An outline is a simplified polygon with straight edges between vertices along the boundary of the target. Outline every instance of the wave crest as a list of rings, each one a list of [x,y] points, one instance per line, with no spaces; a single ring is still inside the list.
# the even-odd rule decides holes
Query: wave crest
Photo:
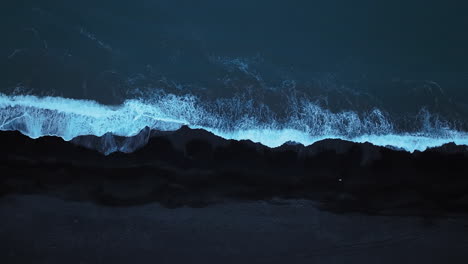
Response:
[[[293,141],[307,145],[326,138],[336,138],[358,142],[368,142],[382,146],[392,146],[410,151],[421,150],[451,142],[468,145],[468,137],[466,132],[453,129],[448,124],[433,116],[423,109],[411,131],[402,131],[385,113],[378,109],[363,113],[352,111],[333,112],[307,100],[297,100],[293,103],[288,102],[286,117],[280,118],[266,106],[242,97],[238,97],[207,102],[193,95],[177,95],[160,92],[146,98],[130,99],[118,106],[102,105],[90,100],[81,100],[56,97],[39,97],[31,95],[10,95],[0,94],[0,130],[17,130],[32,138],[50,135],[59,136],[66,140],[70,140],[78,136],[87,135],[101,136],[108,133],[120,136],[134,136],[146,127],[157,130],[168,131],[178,130],[183,124],[193,128],[202,128],[224,138],[240,140],[246,139],[261,143],[270,147],[277,147],[289,141]]]

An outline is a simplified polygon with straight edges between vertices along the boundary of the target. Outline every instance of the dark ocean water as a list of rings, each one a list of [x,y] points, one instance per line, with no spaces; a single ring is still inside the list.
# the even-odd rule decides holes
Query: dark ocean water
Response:
[[[468,16],[468,5],[461,1],[265,1],[171,1],[167,0],[35,1],[24,0],[1,4],[0,31],[3,37],[0,43],[0,122],[2,130],[19,130],[32,137],[53,134],[69,139],[82,134],[102,135],[107,132],[130,136],[146,126],[172,131],[182,124],[204,128],[227,138],[250,139],[275,147],[289,140],[309,144],[321,138],[335,137],[384,145],[393,145],[412,150],[454,141],[463,145],[467,142],[468,120]]]

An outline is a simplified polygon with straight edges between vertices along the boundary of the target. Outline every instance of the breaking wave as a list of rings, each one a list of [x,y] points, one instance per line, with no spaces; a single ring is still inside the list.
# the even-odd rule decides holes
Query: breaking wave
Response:
[[[154,94],[148,98],[127,99],[123,104],[116,106],[103,105],[94,101],[73,99],[58,97],[41,97],[30,95],[12,95],[0,94],[0,130],[16,130],[32,138],[49,135],[58,136],[68,141],[78,136],[87,135],[101,136],[107,133],[122,136],[134,136],[146,127],[164,131],[174,131],[185,125],[194,128],[202,128],[226,139],[247,140],[258,142],[270,147],[277,147],[289,141],[293,141],[307,145],[328,138],[335,138],[358,142],[369,142],[375,145],[396,147],[412,152],[453,142],[460,145],[468,145],[468,133],[453,128],[448,124],[431,115],[428,111],[422,110],[414,123],[412,130],[403,130],[386,114],[378,109],[360,113],[353,111],[332,112],[311,101],[297,99],[293,104],[289,101],[283,116],[276,114],[266,106],[242,97],[223,99],[208,102],[192,95],[177,95],[162,92]],[[107,154],[114,150],[106,150]]]

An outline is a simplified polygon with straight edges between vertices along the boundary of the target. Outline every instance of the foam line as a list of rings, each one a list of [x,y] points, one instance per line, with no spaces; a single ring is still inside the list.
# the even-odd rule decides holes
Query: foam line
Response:
[[[0,130],[16,130],[32,138],[50,135],[62,137],[66,141],[82,135],[92,135],[101,136],[106,133],[110,133],[121,136],[133,136],[146,127],[164,131],[178,130],[183,124],[193,128],[202,128],[226,139],[247,140],[258,142],[270,147],[277,147],[288,141],[293,141],[307,145],[328,138],[335,138],[358,142],[367,142],[381,146],[391,146],[409,151],[424,150],[429,147],[435,147],[451,142],[461,145],[468,145],[468,133],[429,123],[430,117],[413,132],[397,131],[394,126],[382,112],[377,109],[365,114],[348,111],[334,113],[315,104],[303,101],[291,107],[293,110],[287,119],[277,119],[266,109],[261,112],[248,102],[239,102],[239,98],[208,103],[204,102],[193,96],[178,96],[171,94],[159,94],[147,99],[131,99],[118,106],[102,105],[94,101],[71,99],[56,97],[39,97],[31,95],[10,95],[0,94]]]

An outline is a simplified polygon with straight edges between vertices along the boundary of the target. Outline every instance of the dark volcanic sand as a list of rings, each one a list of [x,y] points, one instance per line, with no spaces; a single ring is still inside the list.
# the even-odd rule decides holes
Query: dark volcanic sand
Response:
[[[468,152],[465,146],[450,144],[423,152],[412,153],[338,140],[325,140],[308,147],[292,144],[273,149],[247,141],[226,141],[202,130],[193,130],[186,127],[174,132],[144,131],[133,139],[115,138],[109,135],[101,138],[86,136],[67,142],[55,137],[46,137],[34,140],[15,132],[0,132],[0,249],[1,263],[274,263],[465,263],[468,258]],[[145,135],[149,136],[148,144],[131,154],[115,153],[107,156],[82,146],[92,146],[110,140],[131,144]]]
[[[301,200],[277,200],[273,203],[265,202],[232,202],[200,208],[183,208],[168,209],[156,204],[120,208],[99,206],[90,203],[64,201],[59,199],[34,195],[14,195],[0,198],[0,250],[3,263],[140,263],[383,263],[465,263],[468,256],[468,219],[464,217],[450,217],[438,219],[429,219],[418,217],[374,216],[359,214],[334,214],[318,210],[313,202]]]

